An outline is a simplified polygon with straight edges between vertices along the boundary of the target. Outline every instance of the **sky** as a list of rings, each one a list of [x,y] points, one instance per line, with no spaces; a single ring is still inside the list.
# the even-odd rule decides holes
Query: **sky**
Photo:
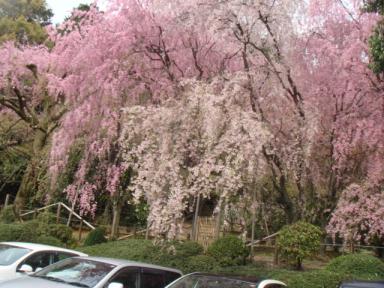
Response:
[[[72,9],[78,7],[80,3],[81,4],[88,4],[94,1],[90,0],[46,0],[48,5],[52,10],[54,14],[54,16],[52,19],[52,23],[56,24],[62,22],[66,16],[69,16]]]

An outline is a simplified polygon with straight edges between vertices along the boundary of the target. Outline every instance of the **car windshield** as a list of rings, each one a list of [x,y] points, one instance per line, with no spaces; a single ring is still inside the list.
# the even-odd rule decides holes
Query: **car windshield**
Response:
[[[169,288],[231,288],[235,287],[244,288],[253,288],[257,287],[257,284],[252,283],[239,280],[235,279],[231,279],[226,277],[214,276],[206,275],[192,274],[181,278],[172,284],[166,287]]]
[[[0,266],[7,266],[12,264],[23,256],[29,253],[32,250],[28,249],[19,247],[5,244],[0,244]]]
[[[32,277],[36,277],[46,279],[52,281],[64,283],[79,287],[93,287],[101,281],[109,272],[113,270],[116,266],[106,263],[90,260],[78,258],[69,258],[62,261],[56,263],[32,275]]]

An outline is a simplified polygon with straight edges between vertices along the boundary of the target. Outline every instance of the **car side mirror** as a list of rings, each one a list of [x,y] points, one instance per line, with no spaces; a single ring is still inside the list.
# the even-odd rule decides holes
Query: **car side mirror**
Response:
[[[35,272],[38,272],[42,270],[44,268],[40,267],[37,267],[39,268],[36,268]]]
[[[114,282],[113,282],[109,284],[108,287],[109,288],[124,288],[124,285],[120,283]]]
[[[23,264],[17,271],[17,272],[26,273],[31,273],[33,272],[33,268],[29,265],[27,264]]]

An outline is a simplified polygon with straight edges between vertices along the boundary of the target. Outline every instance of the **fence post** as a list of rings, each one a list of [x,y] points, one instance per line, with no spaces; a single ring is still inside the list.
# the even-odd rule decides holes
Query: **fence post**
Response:
[[[83,221],[83,219],[80,220],[79,236],[79,241],[81,241],[82,235]]]
[[[36,219],[37,217],[37,209],[34,209],[33,218]]]
[[[6,194],[5,202],[4,207],[5,208],[9,205],[10,195],[11,194]]]
[[[56,223],[59,224],[60,222],[61,207],[61,203],[58,203],[56,218]]]
[[[279,250],[277,242],[277,239],[275,239],[275,243],[274,254],[274,265],[278,265],[279,263]]]

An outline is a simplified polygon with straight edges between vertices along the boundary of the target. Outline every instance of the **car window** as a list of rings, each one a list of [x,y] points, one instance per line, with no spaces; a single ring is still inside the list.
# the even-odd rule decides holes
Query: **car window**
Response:
[[[37,268],[43,268],[51,264],[52,264],[53,256],[51,252],[38,252],[33,254],[26,259],[19,265],[18,269],[23,265],[25,264],[31,266],[33,270],[33,272],[35,272]]]
[[[7,266],[12,264],[22,257],[30,252],[32,250],[28,249],[9,245],[1,244],[0,245],[0,266]]]
[[[55,252],[54,255],[53,263],[55,263],[65,259],[78,256],[78,255],[72,253],[64,252]]]
[[[139,273],[139,269],[134,267],[130,267],[128,268],[124,268],[117,272],[108,282],[108,284],[114,282],[123,284],[123,288],[137,288],[138,286]],[[108,287],[108,285],[105,286]]]
[[[34,274],[33,277],[38,277],[50,280],[50,281],[57,282],[70,283],[74,286],[89,287],[93,287],[99,283],[105,276],[113,270],[116,266],[111,264],[97,261],[80,258],[68,258],[64,260],[56,263]]]
[[[182,276],[178,273],[172,272],[165,272],[165,285],[167,285],[180,277]]]
[[[143,268],[141,274],[141,288],[162,288],[165,286],[164,275],[165,277],[164,272],[160,270]]]

